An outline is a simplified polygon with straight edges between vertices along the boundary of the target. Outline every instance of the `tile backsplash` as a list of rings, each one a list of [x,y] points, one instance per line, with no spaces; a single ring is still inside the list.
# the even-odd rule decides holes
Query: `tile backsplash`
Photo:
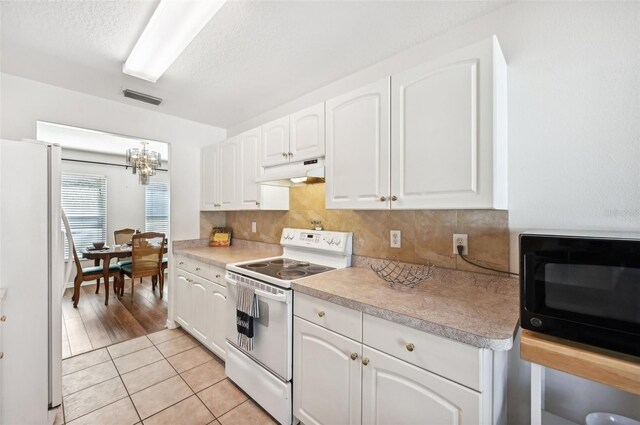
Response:
[[[207,237],[211,227],[225,224],[233,229],[234,238],[278,244],[283,227],[311,228],[311,220],[320,220],[326,230],[353,231],[353,250],[356,255],[379,258],[392,258],[404,262],[424,264],[428,262],[437,266],[452,269],[484,271],[466,263],[453,254],[452,237],[453,233],[465,233],[469,235],[469,257],[484,265],[502,270],[508,270],[509,251],[508,212],[491,210],[413,210],[393,211],[325,210],[325,184],[315,184],[290,188],[290,211],[250,211],[200,212],[201,237]],[[400,230],[402,234],[402,248],[389,248],[390,230]],[[251,233],[251,221],[257,222],[257,233]]]

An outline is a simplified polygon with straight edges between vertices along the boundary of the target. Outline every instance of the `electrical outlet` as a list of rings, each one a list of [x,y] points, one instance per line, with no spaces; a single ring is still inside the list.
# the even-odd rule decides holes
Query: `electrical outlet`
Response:
[[[252,233],[256,233],[257,229],[257,225],[255,221],[251,223],[251,229]]]
[[[468,255],[468,235],[466,234],[453,234],[453,253],[457,255],[458,254],[457,247],[458,245],[462,245],[464,247],[463,250],[463,255]]]
[[[391,230],[390,233],[390,247],[395,248],[400,248],[401,246],[401,231],[399,230]]]

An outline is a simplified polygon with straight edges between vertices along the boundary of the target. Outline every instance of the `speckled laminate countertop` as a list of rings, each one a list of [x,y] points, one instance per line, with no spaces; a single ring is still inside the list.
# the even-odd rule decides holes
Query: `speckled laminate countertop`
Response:
[[[206,262],[220,268],[225,268],[227,264],[256,259],[272,257],[280,255],[282,251],[278,245],[273,248],[238,246],[233,245],[229,247],[195,247],[174,249],[174,254],[178,255],[182,255]]]
[[[517,279],[453,270],[435,268],[432,278],[419,284],[414,288],[396,286],[392,288],[367,267],[353,267],[333,271],[295,281],[292,286],[294,290],[369,314],[423,331],[442,336],[478,347],[494,350],[509,350],[513,345],[513,340],[519,321],[519,285]]]

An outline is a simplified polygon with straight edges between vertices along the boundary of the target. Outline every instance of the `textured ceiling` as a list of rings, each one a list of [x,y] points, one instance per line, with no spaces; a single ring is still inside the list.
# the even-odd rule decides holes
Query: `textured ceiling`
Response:
[[[151,109],[225,128],[239,123],[435,36],[449,29],[505,5],[500,1],[229,1],[196,38],[156,84],[150,83],[122,74],[121,67],[156,6],[158,1],[10,1],[2,0],[2,70],[9,73]],[[126,87],[166,99],[159,108],[122,98],[120,91]]]

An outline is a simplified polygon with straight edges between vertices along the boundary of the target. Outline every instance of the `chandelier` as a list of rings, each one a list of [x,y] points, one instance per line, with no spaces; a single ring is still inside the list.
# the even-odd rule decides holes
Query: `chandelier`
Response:
[[[150,176],[154,176],[156,173],[156,169],[161,166],[161,156],[158,152],[147,150],[148,142],[141,142],[142,146],[142,149],[134,148],[127,149],[126,154],[126,165],[132,167],[132,174],[139,174],[139,183],[142,185],[148,185]]]

